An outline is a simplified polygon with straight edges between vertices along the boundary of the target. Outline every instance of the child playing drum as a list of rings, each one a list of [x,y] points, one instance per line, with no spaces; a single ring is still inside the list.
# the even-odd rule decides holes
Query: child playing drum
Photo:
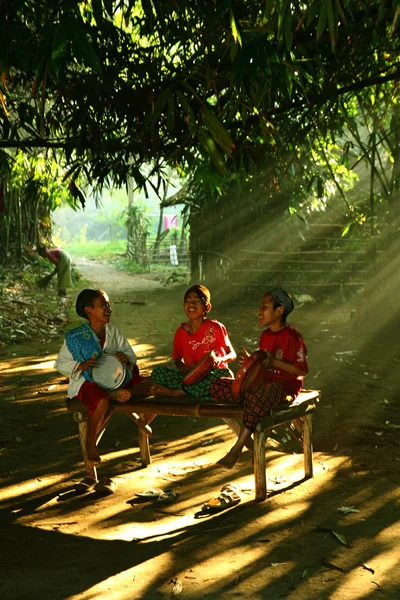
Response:
[[[184,311],[189,320],[180,325],[175,334],[173,345],[173,356],[177,370],[162,366],[154,367],[151,377],[155,384],[153,391],[156,396],[182,396],[189,395],[199,398],[210,398],[210,386],[211,382],[222,377],[234,378],[228,366],[228,362],[236,359],[236,354],[229,339],[227,331],[222,323],[208,318],[207,314],[211,309],[210,292],[204,285],[194,285],[186,291],[184,298]],[[202,371],[204,358],[210,355],[211,351],[213,354],[208,373],[195,383],[190,383],[189,371],[196,370]]]
[[[62,347],[54,365],[57,370],[69,378],[68,397],[76,397],[88,408],[88,429],[86,447],[88,459],[96,463],[101,462],[96,442],[97,431],[109,406],[110,400],[125,402],[132,396],[148,395],[151,390],[150,378],[140,376],[136,361],[136,356],[127,340],[116,327],[110,324],[111,312],[108,295],[103,290],[84,289],[78,296],[76,303],[76,311],[79,316],[85,318],[88,322],[83,324],[67,333]],[[126,376],[121,388],[110,391],[101,387],[92,380],[91,371],[97,359],[104,351],[108,354],[114,354],[126,369]]]
[[[263,363],[265,374],[261,380],[251,389],[244,392],[241,399],[244,403],[243,424],[236,443],[225,457],[219,460],[217,464],[229,469],[237,462],[244,447],[255,430],[258,423],[269,413],[270,409],[288,401],[287,397],[296,398],[300,391],[304,377],[308,373],[307,354],[307,349],[301,334],[293,328],[286,324],[286,317],[293,311],[294,305],[289,295],[281,288],[277,287],[272,289],[263,296],[258,315],[258,326],[266,328],[261,335],[259,348],[265,352],[265,359]],[[233,380],[220,379],[211,383],[210,393],[213,400],[220,403],[239,401],[232,393]],[[250,356],[244,348],[238,358],[238,363],[241,364]]]

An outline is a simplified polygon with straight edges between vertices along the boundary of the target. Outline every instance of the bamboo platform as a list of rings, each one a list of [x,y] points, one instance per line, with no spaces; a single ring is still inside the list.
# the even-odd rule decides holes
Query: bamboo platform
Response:
[[[240,429],[239,419],[243,417],[243,405],[239,403],[235,404],[221,404],[189,398],[176,399],[157,397],[136,398],[124,403],[112,403],[97,434],[97,442],[99,442],[113,413],[124,413],[137,424],[139,435],[139,445],[141,460],[144,467],[151,463],[150,442],[152,431],[150,424],[157,415],[174,416],[219,417],[227,423],[236,435]],[[268,418],[263,419],[254,433],[252,442],[248,446],[254,454],[255,500],[264,501],[267,496],[265,447],[268,431],[278,425],[289,423],[293,435],[303,448],[304,460],[304,479],[311,478],[313,474],[312,415],[317,406],[320,399],[320,392],[316,390],[303,390],[294,402],[282,405],[277,410],[272,410]],[[86,448],[87,426],[87,413],[84,405],[76,398],[67,398],[67,410],[74,412],[74,419],[78,423],[79,437],[86,473],[97,480],[97,473],[95,465],[87,459]],[[299,432],[299,422],[301,427]]]

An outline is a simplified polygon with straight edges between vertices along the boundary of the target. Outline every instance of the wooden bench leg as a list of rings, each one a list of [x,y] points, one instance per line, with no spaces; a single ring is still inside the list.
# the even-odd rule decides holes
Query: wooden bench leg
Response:
[[[303,428],[303,443],[304,463],[304,467],[305,477],[309,478],[313,477],[313,456],[312,433],[312,414],[304,415]]]
[[[259,424],[254,434],[254,466],[255,488],[255,499],[258,501],[264,501],[267,496],[266,473],[265,448],[266,433]]]
[[[150,447],[149,442],[149,437],[147,433],[142,429],[138,427],[139,441],[139,446],[142,466],[145,467],[151,463]],[[144,414],[140,414],[140,418],[147,424],[146,415]]]

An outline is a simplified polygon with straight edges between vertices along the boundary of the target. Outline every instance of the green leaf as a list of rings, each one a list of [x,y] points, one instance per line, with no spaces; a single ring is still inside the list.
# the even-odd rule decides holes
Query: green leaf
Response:
[[[204,104],[202,114],[202,120],[204,124],[215,140],[224,151],[229,155],[230,155],[235,146],[234,142],[225,128],[221,122],[215,114]]]
[[[98,57],[91,44],[87,39],[85,32],[79,24],[75,21],[68,24],[68,29],[72,45],[73,51],[76,57],[82,61],[85,66],[90,68],[102,77],[103,71],[102,66]]]
[[[95,20],[98,27],[101,23],[103,19],[103,11],[102,0],[92,0],[92,7]]]
[[[214,140],[206,130],[202,128],[199,128],[198,135],[199,140],[201,144],[205,150],[209,155],[214,164],[220,173],[226,173],[227,171],[226,166],[217,148]]]
[[[175,99],[173,94],[172,93],[168,101],[167,114],[167,127],[169,131],[173,131],[175,123]]]
[[[150,127],[151,133],[153,134],[156,126],[158,122],[166,104],[170,97],[172,92],[171,86],[169,86],[160,93],[155,102],[154,107],[154,111]]]
[[[183,93],[179,90],[177,90],[176,93],[178,99],[182,107],[186,113],[187,115],[187,121],[189,128],[191,128],[196,126],[196,121],[194,113],[189,103]]]
[[[320,6],[320,0],[314,0],[310,8],[308,9],[307,26],[308,27],[316,17],[318,13],[318,10]]]
[[[65,63],[67,52],[67,34],[65,28],[62,24],[56,24],[53,36],[52,43],[51,62],[51,66],[56,74],[57,76],[61,68]]]
[[[327,6],[325,2],[321,2],[318,22],[317,29],[317,42],[320,39],[327,25],[328,21],[328,17]]]
[[[327,4],[328,17],[329,31],[332,50],[335,51],[337,35],[337,20],[336,15],[333,8],[332,0],[326,0]]]
[[[232,9],[230,9],[230,17],[231,29],[232,33],[235,43],[239,43],[240,46],[242,46],[242,42],[240,34],[237,27],[234,15]]]

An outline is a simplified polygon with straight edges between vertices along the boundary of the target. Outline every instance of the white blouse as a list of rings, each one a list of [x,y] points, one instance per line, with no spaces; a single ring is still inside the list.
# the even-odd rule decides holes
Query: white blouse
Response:
[[[77,369],[81,361],[75,361],[64,340],[63,345],[54,364],[54,368],[69,378],[68,393],[68,397],[72,398],[77,395],[85,380],[83,372]],[[118,328],[108,323],[105,326],[105,340],[103,350],[110,354],[121,352],[128,356],[131,360],[132,364],[136,364],[137,357],[129,343],[119,330]]]

